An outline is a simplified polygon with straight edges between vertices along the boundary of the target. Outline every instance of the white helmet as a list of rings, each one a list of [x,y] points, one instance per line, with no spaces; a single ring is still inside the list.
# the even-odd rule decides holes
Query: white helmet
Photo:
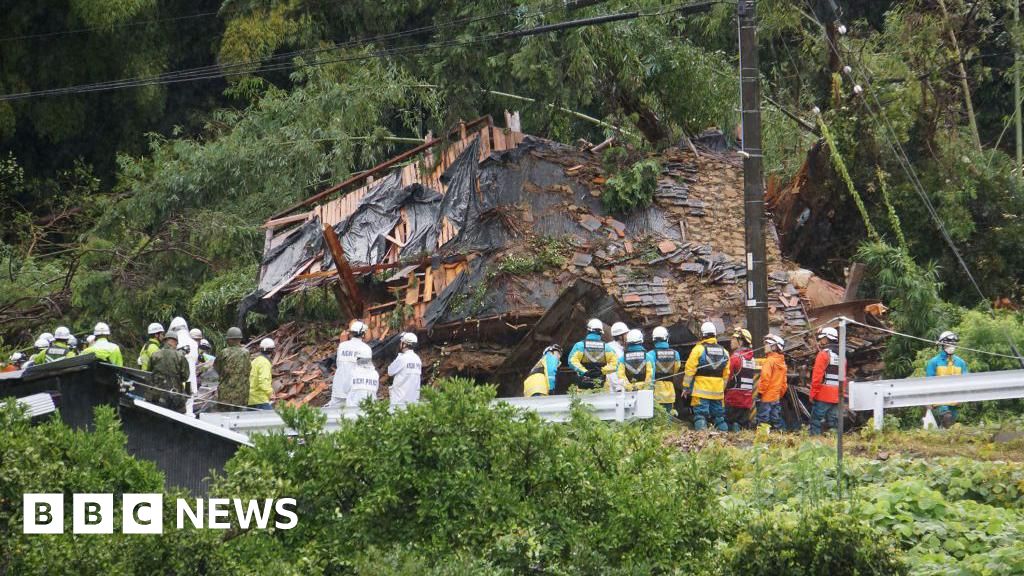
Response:
[[[400,340],[401,343],[411,346],[416,346],[418,343],[418,339],[415,334],[410,332],[402,333]]]
[[[70,348],[75,348],[78,346],[78,342],[77,338],[73,335],[69,335],[69,337],[67,341]]]
[[[95,326],[93,331],[96,336],[110,336],[110,328],[106,323],[102,322],[98,322]]]
[[[629,330],[626,324],[620,321],[613,324],[610,331],[612,337],[617,337],[627,333]]]
[[[595,319],[590,319],[587,323],[587,331],[593,333],[598,333],[603,334],[604,330],[603,323],[599,319],[593,318]]]
[[[785,342],[783,338],[774,334],[770,334],[765,337],[765,342],[770,345],[774,346],[778,351],[782,352],[785,346]]]
[[[72,336],[68,328],[63,326],[60,326],[55,330],[54,335],[54,340],[67,340]]]
[[[938,341],[943,344],[955,344],[959,342],[959,338],[957,334],[951,331],[944,331],[939,335]]]
[[[192,339],[197,342],[203,339],[203,331],[198,328],[194,328],[188,331],[188,335],[192,337]]]
[[[652,339],[655,341],[667,341],[669,337],[668,329],[663,326],[659,326],[654,328],[652,332]]]
[[[643,335],[640,329],[632,329],[627,332],[626,338],[626,342],[629,344],[643,343]]]
[[[175,332],[181,330],[188,330],[188,325],[184,318],[180,317],[174,317],[169,326],[168,331]]]
[[[263,338],[260,343],[260,350],[271,350],[275,348],[275,343],[273,339],[269,338]]]
[[[11,355],[10,360],[11,363],[16,363],[21,361],[24,359],[24,355],[20,352],[16,352]]]
[[[717,328],[713,322],[707,321],[701,324],[701,332],[702,336],[717,336]]]
[[[362,337],[366,333],[367,329],[366,324],[359,320],[353,320],[349,326],[349,330],[350,334],[356,337]]]
[[[204,350],[209,350],[212,348],[208,340],[204,339],[201,339],[199,343],[199,349]]]
[[[164,327],[159,323],[155,322],[148,325],[147,334],[153,335],[164,332]]]
[[[45,339],[48,347],[50,343],[52,343],[54,339],[55,339],[53,334],[49,332],[45,332],[40,335],[40,339]]]
[[[34,344],[37,349],[44,349],[48,348],[51,342],[42,336],[40,336],[35,342]]]
[[[95,341],[95,335],[91,334],[86,336],[86,341],[88,345],[92,345]]]
[[[835,328],[831,327],[823,327],[818,331],[817,335],[818,339],[825,338],[831,341],[838,341],[839,337],[838,332]]]

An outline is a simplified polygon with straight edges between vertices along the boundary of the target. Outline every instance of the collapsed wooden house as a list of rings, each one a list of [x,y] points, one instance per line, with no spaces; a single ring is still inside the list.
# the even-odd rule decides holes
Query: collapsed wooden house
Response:
[[[668,326],[673,344],[684,351],[695,342],[693,332],[704,319],[717,323],[722,334],[745,322],[742,167],[738,154],[710,136],[682,149],[669,149],[657,157],[661,170],[653,203],[624,214],[607,214],[600,198],[608,178],[598,153],[522,134],[515,114],[506,116],[506,127],[498,128],[489,117],[479,118],[316,195],[269,220],[258,288],[243,304],[241,314],[254,309],[270,313],[283,296],[316,288],[333,290],[342,313],[338,326],[349,318],[362,318],[370,327],[375,350],[386,356],[400,331],[418,332],[428,376],[459,374],[496,382],[505,395],[518,395],[523,376],[549,342],[569,346],[582,335],[586,318],[597,317],[609,324],[620,319],[638,327]],[[771,330],[786,338],[791,357],[798,363],[812,355],[806,332],[817,323],[842,313],[863,318],[874,302],[850,300],[842,289],[783,259],[773,226],[767,227]],[[329,362],[318,367],[334,344],[303,341],[290,326],[277,336],[293,344],[277,353],[278,397],[309,400],[330,381]],[[878,337],[853,334],[852,370],[880,371]]]

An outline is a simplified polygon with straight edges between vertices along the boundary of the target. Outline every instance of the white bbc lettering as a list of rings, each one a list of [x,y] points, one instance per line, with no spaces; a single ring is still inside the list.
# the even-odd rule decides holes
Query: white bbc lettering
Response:
[[[163,494],[133,494],[125,493],[122,499],[122,532],[126,534],[163,534]]]
[[[62,534],[64,527],[63,513],[64,501],[63,494],[27,493],[23,495],[23,533],[28,534]]]
[[[73,494],[73,532],[77,534],[113,534],[113,519],[114,513],[113,494],[86,493],[88,494]]]
[[[294,510],[296,504],[296,500],[292,498],[283,498],[276,501],[275,506],[275,510],[278,516],[288,517],[289,522],[275,522],[276,529],[286,530],[294,528],[297,524],[298,520],[297,515]],[[289,510],[288,506],[292,507]]]
[[[185,524],[184,520],[187,515],[194,528],[204,528],[204,518],[203,507],[204,501],[202,498],[198,498],[194,509],[190,507],[188,501],[184,499],[178,499],[176,503],[176,525],[179,530],[184,528]]]
[[[243,510],[243,501],[235,498],[234,503],[237,520],[240,529],[248,529],[251,522],[255,519],[256,526],[261,529],[266,529],[273,506],[273,499],[265,499],[261,508],[258,500],[250,500]]]
[[[230,500],[226,498],[211,498],[207,500],[208,508],[208,517],[207,528],[212,529],[228,529],[231,527],[230,522],[219,520],[222,518],[227,519],[230,514],[229,506]]]

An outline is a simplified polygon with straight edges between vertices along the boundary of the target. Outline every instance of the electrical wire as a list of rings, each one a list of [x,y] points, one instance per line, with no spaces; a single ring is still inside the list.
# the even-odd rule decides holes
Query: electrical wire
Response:
[[[436,49],[470,45],[516,38],[552,32],[574,27],[600,24],[629,19],[658,16],[685,9],[692,4],[685,4],[648,13],[635,12],[622,12],[602,15],[589,18],[541,26],[523,30],[506,30],[482,36],[381,49],[364,54],[319,60],[311,63],[293,61],[261,66],[265,62],[273,62],[292,57],[297,58],[305,57],[320,53],[364,46],[382,39],[391,39],[420,33],[427,30],[435,30],[455,24],[448,23],[399,32],[374,38],[357,40],[322,48],[301,50],[276,55],[267,60],[251,60],[179,70],[154,76],[147,76],[10,94],[0,95],[0,101],[11,101],[38,97],[79,94],[153,85],[161,85],[230,77],[258,72],[262,73],[345,62],[361,61],[378,58],[418,53]],[[515,9],[486,16],[473,17],[467,21],[474,21],[512,13],[519,10]],[[544,14],[555,9],[554,7],[519,16],[523,19]],[[252,70],[254,66],[260,66],[259,70]]]
[[[882,113],[883,108],[874,91],[867,68],[861,61],[856,68],[850,67],[851,77],[856,72],[861,78],[864,89],[874,102],[876,109],[873,109],[867,99],[864,100],[865,106],[877,125],[880,118],[884,125],[883,136],[910,180],[915,191],[962,269],[982,301],[990,302],[973,275],[948,232],[945,225],[928,196],[894,128],[886,115]],[[1004,334],[1010,347],[1015,353],[1015,357],[1024,369],[1024,357],[1022,357],[1008,334]],[[838,59],[844,58],[838,46],[826,32],[825,37]],[[825,26],[812,11],[811,16],[824,30]],[[838,9],[834,9],[838,18]]]
[[[852,319],[846,318],[847,323],[861,326],[869,329],[926,343],[938,346],[944,344],[938,341],[920,337],[877,326],[869,325]],[[970,348],[956,344],[957,350],[964,350],[984,355],[1015,360],[1019,360],[1018,356],[1011,355],[988,351],[978,349]]]

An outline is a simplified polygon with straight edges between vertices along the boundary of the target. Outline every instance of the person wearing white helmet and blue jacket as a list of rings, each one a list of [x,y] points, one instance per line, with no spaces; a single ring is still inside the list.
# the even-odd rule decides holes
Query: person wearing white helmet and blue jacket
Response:
[[[676,396],[675,386],[673,377],[681,371],[681,360],[679,352],[670,347],[668,330],[663,326],[658,326],[652,330],[653,349],[647,352],[649,363],[654,367],[654,391],[655,401],[671,415]]]
[[[951,331],[944,331],[939,337],[938,341],[939,347],[939,352],[927,362],[925,369],[926,377],[941,377],[968,374],[969,370],[967,363],[959,356],[955,354],[959,339],[958,335]],[[940,426],[948,429],[958,418],[958,410],[955,404],[936,406],[933,410],[933,414]]]
[[[578,387],[591,389],[601,387],[605,382],[607,377],[614,374],[618,375],[621,381],[625,381],[615,349],[603,341],[604,328],[601,320],[595,318],[587,321],[587,334],[584,339],[576,343],[571,350],[568,361],[578,376]]]

